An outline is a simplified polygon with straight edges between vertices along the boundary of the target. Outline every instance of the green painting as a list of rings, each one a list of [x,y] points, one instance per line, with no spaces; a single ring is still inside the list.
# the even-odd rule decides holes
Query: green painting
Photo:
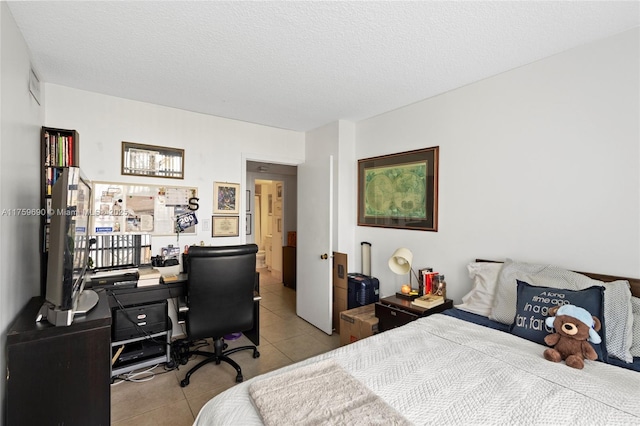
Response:
[[[389,217],[419,219],[427,220],[426,189],[428,162],[422,160],[421,162],[409,163],[384,167],[378,167],[368,168],[364,170],[365,189],[364,194],[364,217]]]

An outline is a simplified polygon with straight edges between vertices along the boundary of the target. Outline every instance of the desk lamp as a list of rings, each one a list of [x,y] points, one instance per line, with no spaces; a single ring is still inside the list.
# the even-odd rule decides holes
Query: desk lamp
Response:
[[[402,285],[401,292],[397,295],[402,295],[406,297],[418,296],[418,289],[413,289],[411,279],[411,273],[415,273],[412,268],[413,254],[408,248],[398,248],[391,256],[388,262],[389,267],[395,274],[402,275],[409,273],[409,284]]]

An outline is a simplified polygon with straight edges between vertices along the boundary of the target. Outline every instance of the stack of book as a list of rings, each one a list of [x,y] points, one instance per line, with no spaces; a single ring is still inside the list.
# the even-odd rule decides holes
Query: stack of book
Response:
[[[432,294],[426,294],[428,295],[421,296],[411,301],[411,304],[419,307],[426,308],[431,308],[435,307],[444,303],[444,299],[443,296]]]
[[[161,273],[157,269],[153,268],[140,268],[138,271],[139,276],[137,286],[140,287],[155,285],[160,284]]]

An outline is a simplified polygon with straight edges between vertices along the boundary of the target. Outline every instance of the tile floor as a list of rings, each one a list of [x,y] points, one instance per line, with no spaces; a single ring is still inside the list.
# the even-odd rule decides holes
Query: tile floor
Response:
[[[111,424],[120,426],[127,425],[169,425],[174,426],[191,425],[200,409],[212,397],[235,385],[235,370],[226,364],[207,364],[191,377],[189,386],[182,388],[179,383],[188,369],[199,357],[176,370],[166,372],[161,365],[153,370],[155,374],[152,379],[144,381],[143,375],[138,377],[139,382],[123,381],[111,386]],[[295,291],[283,286],[282,282],[271,277],[265,270],[261,270],[260,279],[260,291],[262,298],[260,306],[260,357],[253,360],[251,351],[242,351],[230,356],[241,365],[245,380],[267,372],[333,349],[339,347],[339,335],[335,333],[329,336],[295,315]],[[237,340],[228,342],[230,347],[251,344],[245,336]]]

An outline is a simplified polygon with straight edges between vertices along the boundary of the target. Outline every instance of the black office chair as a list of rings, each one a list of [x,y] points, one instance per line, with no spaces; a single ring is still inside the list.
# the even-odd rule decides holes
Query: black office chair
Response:
[[[227,355],[243,350],[253,350],[253,357],[257,359],[260,355],[256,346],[243,346],[224,351],[228,347],[224,342],[223,335],[250,330],[254,324],[254,288],[256,280],[256,254],[259,246],[252,244],[234,246],[191,246],[188,251],[187,262],[188,281],[187,286],[187,304],[188,308],[186,321],[188,338],[192,341],[197,339],[214,338],[214,353],[196,350],[187,353],[208,357],[189,370],[181,383],[182,387],[188,386],[191,375],[202,366],[210,362],[218,364],[223,361],[234,367],[237,371],[236,382],[243,382],[241,367]]]

